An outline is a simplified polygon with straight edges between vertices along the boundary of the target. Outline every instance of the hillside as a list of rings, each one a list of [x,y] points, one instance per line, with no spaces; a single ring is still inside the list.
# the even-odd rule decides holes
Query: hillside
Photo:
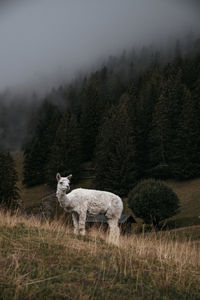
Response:
[[[200,225],[200,178],[192,180],[186,181],[177,181],[171,180],[167,182],[173,189],[177,194],[180,200],[181,205],[181,209],[179,214],[169,220],[169,224],[173,227],[182,227],[189,226]],[[49,189],[47,185],[40,185],[30,188],[25,188],[22,184],[22,173],[23,157],[21,153],[15,153],[14,156],[19,177],[18,185],[20,189],[20,195],[23,202],[23,208],[28,209],[26,208],[34,207],[40,205],[43,198],[48,195],[55,192]],[[81,187],[90,188],[92,187],[91,178],[84,178],[76,185],[72,186],[72,188]],[[128,207],[126,199],[124,199],[125,213],[132,213]]]
[[[168,183],[177,194],[180,200],[181,205],[181,209],[179,214],[171,219],[174,221],[176,227],[180,227],[196,225],[200,225],[200,178],[199,178],[187,181],[169,181]]]
[[[21,216],[10,216],[8,212],[5,216],[1,211],[0,220],[0,291],[1,299],[105,299],[199,299],[199,269],[200,255],[198,243],[199,236],[195,236],[195,240],[185,240],[179,232],[162,233],[158,235],[152,234],[133,235],[129,237],[121,237],[119,249],[107,244],[105,234],[97,231],[91,231],[87,237],[75,237],[70,227],[63,226],[60,222],[42,223],[33,218],[27,219]]]

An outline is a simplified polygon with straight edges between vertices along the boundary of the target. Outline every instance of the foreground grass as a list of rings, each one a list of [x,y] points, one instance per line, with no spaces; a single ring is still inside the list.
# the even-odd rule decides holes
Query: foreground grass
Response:
[[[122,237],[119,248],[107,244],[105,234],[94,230],[86,237],[75,237],[72,233],[71,229],[58,222],[46,222],[42,224],[35,218],[27,219],[22,216],[12,216],[8,213],[0,213],[0,299],[199,299],[200,292],[199,269],[200,257],[198,245],[198,241],[185,240],[174,233],[148,234],[134,235],[130,237]]]

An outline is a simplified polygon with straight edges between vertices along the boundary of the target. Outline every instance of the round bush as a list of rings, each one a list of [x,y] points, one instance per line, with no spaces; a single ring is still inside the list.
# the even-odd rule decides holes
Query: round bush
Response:
[[[179,207],[179,200],[177,196],[171,188],[164,183],[164,182],[152,179],[148,179],[141,182],[130,192],[128,198],[129,206],[132,210],[136,217],[143,219],[146,224],[152,224],[156,227],[158,227],[160,222],[165,219],[173,216],[178,213]]]

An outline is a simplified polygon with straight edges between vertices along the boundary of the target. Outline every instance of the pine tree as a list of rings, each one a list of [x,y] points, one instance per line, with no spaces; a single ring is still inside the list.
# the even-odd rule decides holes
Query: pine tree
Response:
[[[96,178],[95,180],[97,188],[114,192],[120,195],[126,195],[130,189],[135,184],[137,175],[136,173],[135,160],[135,153],[133,135],[133,131],[129,115],[127,96],[122,96],[120,103],[117,107],[112,107],[105,118],[104,122],[100,131],[96,153]]]
[[[167,153],[168,148],[168,144],[170,141],[168,123],[169,122],[168,117],[168,103],[166,98],[162,93],[158,101],[155,106],[152,122],[152,128],[149,134],[148,140],[149,148],[149,157],[150,167],[148,171],[147,170],[147,175],[151,177],[161,178],[165,178],[169,177],[169,166],[168,151]]]
[[[101,104],[98,86],[98,81],[94,79],[93,79],[85,89],[84,92],[84,98],[82,104],[81,124],[81,139],[83,158],[84,161],[90,160],[94,157],[93,156],[95,145],[95,141],[97,136],[101,114],[102,113],[99,104]]]
[[[60,114],[56,106],[52,104],[47,101],[45,101],[42,105],[39,112],[39,120],[32,140],[27,143],[24,150],[24,183],[28,186],[32,186],[43,183],[47,180],[45,179],[46,173],[46,166],[48,162],[51,149],[55,136],[56,130],[60,121]]]
[[[67,111],[62,118],[56,134],[55,140],[53,144],[49,162],[46,169],[47,173],[47,181],[49,185],[54,186],[56,182],[55,179],[56,173],[58,172],[62,174],[62,176],[66,176],[72,173],[73,175],[73,179],[76,183],[78,181],[80,174],[81,151],[80,138],[80,130],[77,121],[76,117],[72,114],[70,110]]]
[[[157,99],[159,99],[155,106],[153,116],[152,124],[152,128],[149,135],[150,155],[150,174],[152,169],[153,169],[161,175],[165,177],[169,176],[171,168],[171,163],[174,159],[176,148],[176,140],[177,130],[178,126],[183,103],[184,87],[181,80],[181,70],[174,70],[173,66],[170,65],[165,72],[165,78],[162,85],[161,96]]]
[[[162,76],[158,67],[156,65],[150,74],[147,72],[139,79],[138,84],[139,93],[138,98],[138,103],[136,106],[136,119],[135,123],[136,141],[136,153],[137,157],[136,159],[139,173],[139,177],[142,178],[146,176],[146,172],[150,167],[151,163],[149,160],[149,154],[150,148],[149,150],[148,138],[150,133],[152,129],[152,121],[153,113],[155,105],[158,100],[161,90]]]
[[[125,88],[123,82],[122,84],[122,79],[120,75],[120,74],[114,72],[110,72],[109,76],[108,77],[107,83],[108,91],[108,101],[110,105],[113,104],[117,105],[121,96],[125,91]]]
[[[4,207],[11,208],[18,206],[17,199],[19,199],[19,195],[18,191],[17,182],[18,178],[13,159],[9,152],[2,152],[1,150],[0,155],[0,205],[3,205]]]
[[[179,179],[187,179],[195,177],[200,175],[200,158],[199,160],[200,152],[200,139],[199,134],[200,130],[199,125],[199,116],[197,108],[189,90],[185,89],[184,92],[183,106],[177,131],[176,146],[176,150],[173,158],[172,165],[172,169],[173,175]]]

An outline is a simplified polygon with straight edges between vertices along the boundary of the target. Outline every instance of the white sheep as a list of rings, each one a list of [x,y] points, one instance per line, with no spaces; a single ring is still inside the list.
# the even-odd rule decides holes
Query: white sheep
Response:
[[[123,205],[122,201],[120,197],[112,193],[108,192],[89,189],[78,188],[67,194],[65,193],[70,190],[70,180],[72,176],[63,177],[58,173],[56,176],[58,182],[56,195],[61,207],[67,212],[71,212],[73,221],[74,229],[74,233],[78,235],[79,231],[81,235],[85,235],[85,226],[87,214],[94,216],[100,214],[104,214],[108,221],[110,231],[109,238],[109,242],[114,244],[118,244],[119,240],[120,230],[119,232],[118,221],[120,218],[123,209]]]

